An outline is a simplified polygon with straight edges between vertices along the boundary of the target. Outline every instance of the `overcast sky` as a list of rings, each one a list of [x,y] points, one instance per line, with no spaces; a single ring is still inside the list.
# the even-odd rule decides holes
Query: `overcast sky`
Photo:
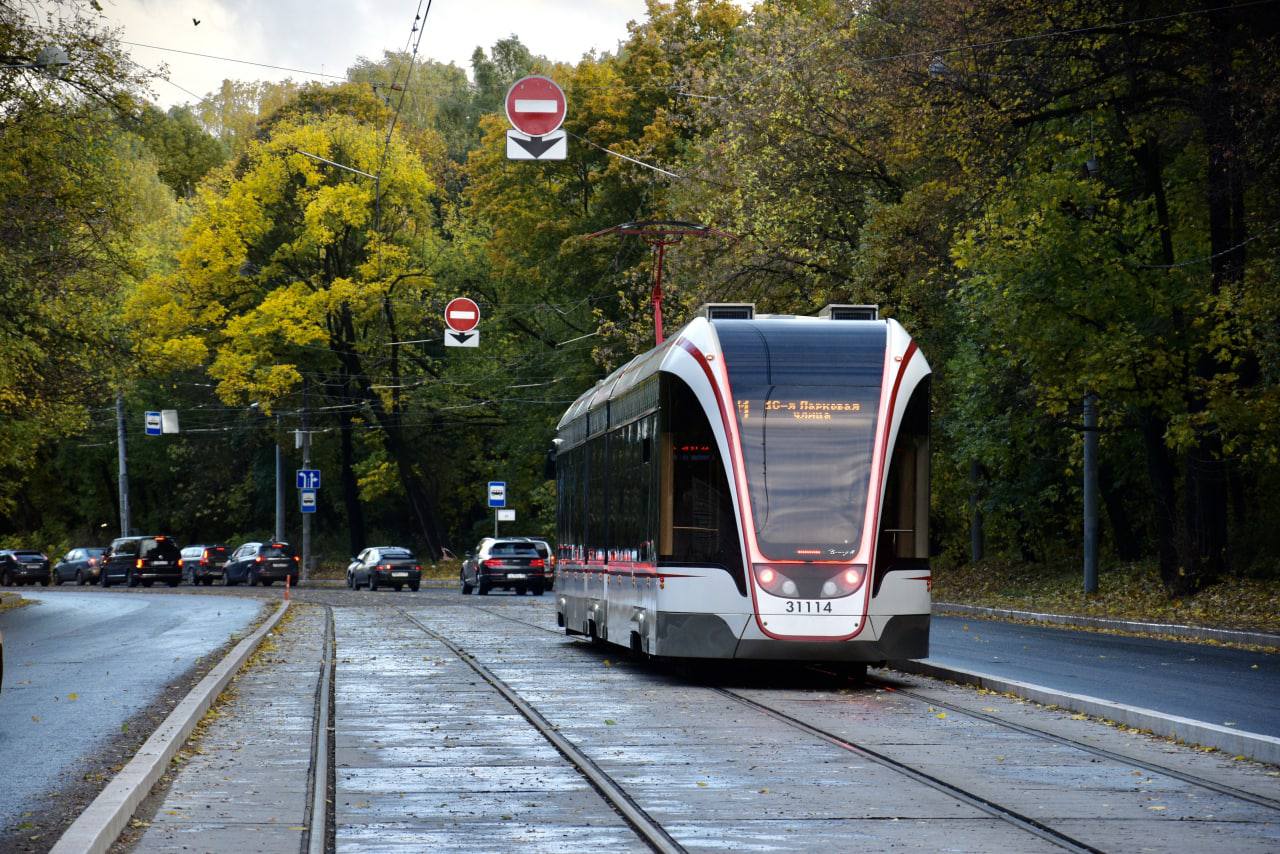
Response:
[[[359,57],[379,58],[384,50],[404,48],[419,0],[101,0],[107,20],[122,27],[126,41],[340,75]],[[627,37],[627,22],[645,18],[645,0],[433,0],[419,55],[469,69],[470,55],[477,45],[488,48],[497,40],[515,34],[535,53],[560,61],[576,61],[589,50],[612,51]],[[155,98],[164,106],[191,101],[217,88],[222,79],[323,79],[295,73],[213,60],[130,45],[134,60],[151,68],[167,63],[173,85],[156,81]]]

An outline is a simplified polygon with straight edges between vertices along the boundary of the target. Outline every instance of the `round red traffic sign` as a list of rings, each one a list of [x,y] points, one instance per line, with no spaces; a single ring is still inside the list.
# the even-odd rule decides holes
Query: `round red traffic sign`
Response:
[[[554,81],[542,76],[527,76],[515,82],[508,91],[505,102],[507,117],[515,129],[529,136],[540,137],[557,130],[565,118],[567,103],[564,92]]]
[[[447,305],[445,311],[445,323],[452,331],[465,333],[475,329],[479,321],[480,313],[478,305],[471,299],[464,297],[452,299]]]

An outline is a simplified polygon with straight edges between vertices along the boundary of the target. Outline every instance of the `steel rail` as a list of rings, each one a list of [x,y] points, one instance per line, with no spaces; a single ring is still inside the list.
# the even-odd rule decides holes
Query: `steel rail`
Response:
[[[336,636],[332,607],[325,606],[326,624],[320,680],[318,684],[315,705],[311,771],[308,782],[311,796],[307,806],[305,851],[309,854],[325,854],[329,849],[329,832],[333,825],[330,814],[330,791],[334,769],[330,761],[330,753],[333,747],[333,732],[331,710],[334,700],[334,683],[333,674],[336,655]]]
[[[1087,752],[1118,763],[1138,767],[1153,773],[1174,778],[1186,783],[1271,809],[1280,810],[1280,801],[1189,773],[1126,755],[1033,727],[1003,719],[995,715],[970,709],[954,703],[925,696],[916,692],[891,685],[881,679],[875,678],[875,683],[890,692],[907,697],[923,704],[937,706],[975,719],[994,724],[1007,729]],[[826,674],[830,671],[814,669]]]
[[[1133,757],[1080,741],[1007,720],[946,701],[933,698],[892,685],[880,678],[872,676],[867,679],[884,689],[928,705],[933,705],[1014,731],[1086,752],[1114,762],[1139,768],[1227,796],[1267,808],[1280,810],[1280,800],[1274,799],[1153,762]],[[560,636],[561,632],[475,605],[469,606],[502,619],[521,624]],[[842,675],[815,665],[808,668],[814,672],[851,681]]]
[[[561,734],[540,712],[500,678],[468,652],[402,609],[397,609],[402,616],[431,638],[445,646],[507,700],[515,709],[583,775],[653,849],[664,854],[685,854],[686,849],[678,842],[654,819],[611,777],[575,745]]]
[[[1089,845],[1038,821],[946,781],[843,738],[764,704],[724,688],[708,687],[713,691],[802,731],[912,779],[1042,839],[1069,851],[1085,854],[1103,854],[1102,850]]]

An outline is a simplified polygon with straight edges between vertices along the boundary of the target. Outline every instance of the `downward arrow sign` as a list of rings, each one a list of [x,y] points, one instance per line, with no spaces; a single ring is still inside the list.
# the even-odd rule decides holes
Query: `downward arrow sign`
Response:
[[[522,148],[530,153],[535,159],[539,158],[559,141],[559,138],[555,138],[547,142],[543,137],[534,136],[527,139],[523,139],[519,137],[513,137],[514,141]]]
[[[461,344],[464,343],[474,336],[474,333],[466,333],[450,332],[450,335]]]

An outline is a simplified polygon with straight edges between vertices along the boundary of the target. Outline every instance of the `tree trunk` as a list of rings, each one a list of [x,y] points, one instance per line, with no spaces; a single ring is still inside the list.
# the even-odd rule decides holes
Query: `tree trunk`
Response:
[[[1126,504],[1124,492],[1116,486],[1115,467],[1104,461],[1099,465],[1099,490],[1111,531],[1111,543],[1116,556],[1122,560],[1131,561],[1139,559],[1144,554],[1146,543],[1144,533],[1134,526],[1133,519]]]
[[[346,510],[349,538],[350,555],[358,555],[366,546],[365,524],[357,480],[354,470],[354,452],[352,430],[352,418],[349,410],[341,410],[339,417],[341,433],[341,482],[344,505]]]

